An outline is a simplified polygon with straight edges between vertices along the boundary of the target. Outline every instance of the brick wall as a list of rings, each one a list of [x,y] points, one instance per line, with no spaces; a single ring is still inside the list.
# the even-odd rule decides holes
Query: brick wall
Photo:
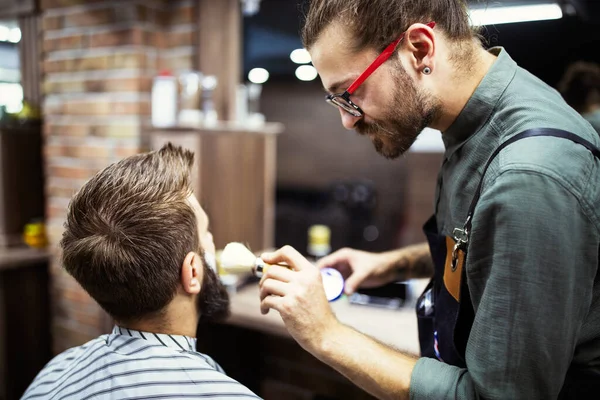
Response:
[[[150,118],[150,94],[152,78],[161,69],[167,68],[176,73],[193,68],[195,62],[196,14],[194,1],[139,1],[41,0],[43,35],[43,90],[45,98],[43,105],[44,117],[46,192],[46,215],[49,239],[55,258],[51,269],[53,301],[53,349],[56,353],[89,340],[107,331],[111,323],[110,319],[59,265],[57,245],[60,240],[68,202],[73,193],[96,172],[111,163],[138,152],[146,147],[146,133]]]

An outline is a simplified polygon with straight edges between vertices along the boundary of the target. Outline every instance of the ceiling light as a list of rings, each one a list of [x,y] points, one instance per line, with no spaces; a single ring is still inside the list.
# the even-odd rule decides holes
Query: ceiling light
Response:
[[[473,8],[469,10],[469,16],[471,21],[471,25],[476,26],[493,25],[522,22],[560,19],[563,15],[561,7],[557,4],[539,4],[512,6],[489,7],[483,8]]]
[[[241,0],[242,4],[242,12],[244,16],[253,16],[257,14],[259,12],[260,8],[260,4],[261,0]]]
[[[10,30],[9,36],[8,40],[13,43],[17,43],[21,40],[22,36],[20,28],[17,27]]]
[[[266,69],[262,68],[255,68],[251,70],[250,71],[248,75],[248,80],[253,83],[258,84],[262,84],[266,82],[269,78],[269,73]]]
[[[290,58],[294,63],[299,64],[307,64],[311,62],[311,58],[310,55],[307,50],[303,49],[296,49],[290,54]]]
[[[297,68],[295,73],[297,78],[302,81],[311,81],[317,78],[318,74],[317,70],[312,66],[308,65],[302,65]]]

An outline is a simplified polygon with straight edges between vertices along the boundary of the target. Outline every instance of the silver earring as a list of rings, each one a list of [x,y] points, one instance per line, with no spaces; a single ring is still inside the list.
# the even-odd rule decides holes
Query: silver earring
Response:
[[[432,71],[430,67],[426,66],[428,67],[423,68],[423,74],[428,75],[430,75]]]

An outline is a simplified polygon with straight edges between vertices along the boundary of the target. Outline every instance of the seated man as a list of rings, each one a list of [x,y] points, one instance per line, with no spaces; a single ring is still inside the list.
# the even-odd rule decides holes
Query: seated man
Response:
[[[259,398],[247,388],[225,375],[223,369],[209,357],[196,351],[196,331],[199,320],[216,320],[228,315],[229,301],[227,293],[214,272],[214,243],[208,228],[208,219],[191,190],[191,170],[194,154],[168,144],[160,150],[127,158],[106,168],[87,182],[71,201],[61,245],[63,266],[117,323],[111,334],[103,335],[79,347],[72,348],[54,358],[37,376],[24,395],[24,399],[82,399],[95,398],[128,399],[199,398],[230,399]]]

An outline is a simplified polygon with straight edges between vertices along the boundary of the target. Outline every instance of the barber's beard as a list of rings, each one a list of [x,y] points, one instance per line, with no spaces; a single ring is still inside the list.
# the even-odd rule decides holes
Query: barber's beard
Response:
[[[367,123],[362,119],[356,123],[357,132],[370,138],[377,152],[389,159],[395,159],[406,152],[416,140],[418,136],[438,115],[441,108],[437,99],[427,95],[418,89],[400,64],[396,69],[394,98],[392,102],[379,119],[372,122]]]
[[[198,307],[201,322],[210,321],[220,321],[229,316],[229,306],[230,302],[228,292],[220,280],[216,272],[216,266],[214,262],[214,256],[203,252],[203,257],[204,276],[201,291],[198,297]]]

